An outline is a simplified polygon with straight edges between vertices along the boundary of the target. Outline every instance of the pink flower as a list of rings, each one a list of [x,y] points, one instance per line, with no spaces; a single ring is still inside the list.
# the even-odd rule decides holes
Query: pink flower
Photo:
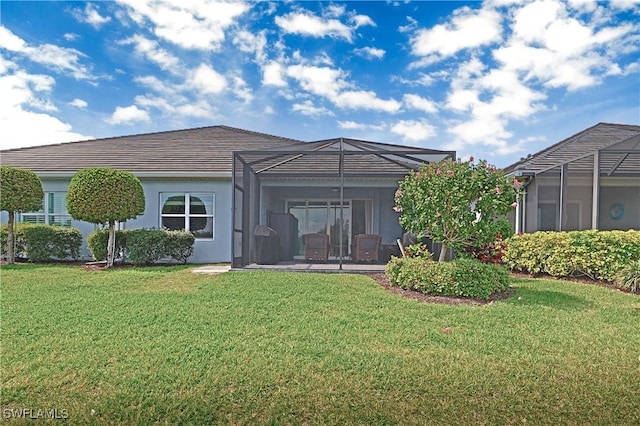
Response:
[[[402,208],[398,206],[394,206],[393,209],[394,211],[400,213],[398,212],[402,212]]]
[[[469,161],[469,162],[473,162],[474,161],[474,157],[472,156],[470,156]]]
[[[501,188],[498,186],[496,186],[495,189],[496,194],[501,194],[502,192]]]
[[[515,209],[518,205],[518,204],[517,202],[513,202],[511,205],[511,207]]]
[[[443,172],[439,169],[437,169],[436,172],[437,175],[441,175],[442,173]]]
[[[452,170],[447,170],[447,174],[450,176],[452,176],[454,173],[454,171]]]
[[[520,186],[520,182],[516,179],[515,178],[513,184],[514,188],[518,188]]]
[[[402,192],[399,188],[395,193],[395,197],[401,197],[403,193]]]

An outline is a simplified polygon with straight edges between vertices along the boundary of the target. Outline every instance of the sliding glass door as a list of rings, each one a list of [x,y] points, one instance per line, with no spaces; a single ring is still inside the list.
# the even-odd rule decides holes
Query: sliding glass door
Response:
[[[354,232],[359,233],[370,232],[371,222],[371,200],[344,200],[341,213],[340,200],[332,199],[328,200],[286,200],[286,210],[298,219],[298,235],[300,251],[298,255],[303,255],[302,235],[309,233],[324,233],[330,236],[330,256],[339,257],[341,246],[343,257],[347,257]],[[340,237],[342,234],[342,242]]]

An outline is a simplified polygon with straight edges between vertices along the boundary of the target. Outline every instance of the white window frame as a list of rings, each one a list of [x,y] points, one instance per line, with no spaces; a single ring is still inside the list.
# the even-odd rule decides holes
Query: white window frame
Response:
[[[20,215],[20,222],[29,223],[55,225],[66,227],[71,227],[72,216],[66,211],[66,199],[67,191],[45,191],[41,210],[34,212],[25,212]],[[51,194],[62,194],[65,205],[65,211],[63,212],[50,211],[51,204],[49,200]],[[63,221],[63,224],[59,224],[53,223],[53,217],[65,217],[69,219]],[[25,219],[31,217],[38,218],[40,217],[44,219],[43,223],[36,220],[36,222],[27,222]]]
[[[168,217],[184,218],[185,225],[184,230],[191,232],[190,228],[191,218],[210,218],[212,222],[211,237],[196,237],[197,240],[215,240],[215,218],[216,196],[215,192],[199,191],[183,192],[173,191],[159,192],[159,227],[163,228],[163,218]],[[191,204],[191,195],[197,195],[202,194],[211,195],[212,201],[211,210],[211,214],[191,214],[190,210]],[[185,206],[185,214],[163,213],[163,195],[178,196],[184,196]]]

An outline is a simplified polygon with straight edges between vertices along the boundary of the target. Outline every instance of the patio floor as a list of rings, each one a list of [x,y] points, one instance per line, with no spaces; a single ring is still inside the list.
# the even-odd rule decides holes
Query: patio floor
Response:
[[[308,272],[331,273],[348,273],[373,274],[384,273],[386,264],[360,263],[355,263],[348,261],[344,261],[341,269],[338,261],[331,260],[326,263],[316,263],[306,262],[302,260],[293,260],[291,261],[283,261],[273,265],[259,264],[253,263],[241,268],[232,268],[232,270],[240,271],[245,270],[264,270],[285,271]]]

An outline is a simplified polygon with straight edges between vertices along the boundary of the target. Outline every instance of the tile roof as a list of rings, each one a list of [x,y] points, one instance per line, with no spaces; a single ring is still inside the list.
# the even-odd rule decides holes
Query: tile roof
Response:
[[[206,176],[231,177],[232,152],[240,150],[254,150],[304,144],[301,141],[224,126],[206,127],[81,141],[0,151],[0,164],[27,168],[39,174],[52,174],[71,175],[81,168],[90,167],[111,167],[129,171],[139,175],[160,176]]]
[[[505,172],[510,173],[517,171],[522,171],[539,172],[575,159],[590,153],[610,147],[640,134],[640,126],[636,125],[615,124],[607,123],[599,123],[574,135],[547,148],[535,154],[529,156],[505,168]]]

